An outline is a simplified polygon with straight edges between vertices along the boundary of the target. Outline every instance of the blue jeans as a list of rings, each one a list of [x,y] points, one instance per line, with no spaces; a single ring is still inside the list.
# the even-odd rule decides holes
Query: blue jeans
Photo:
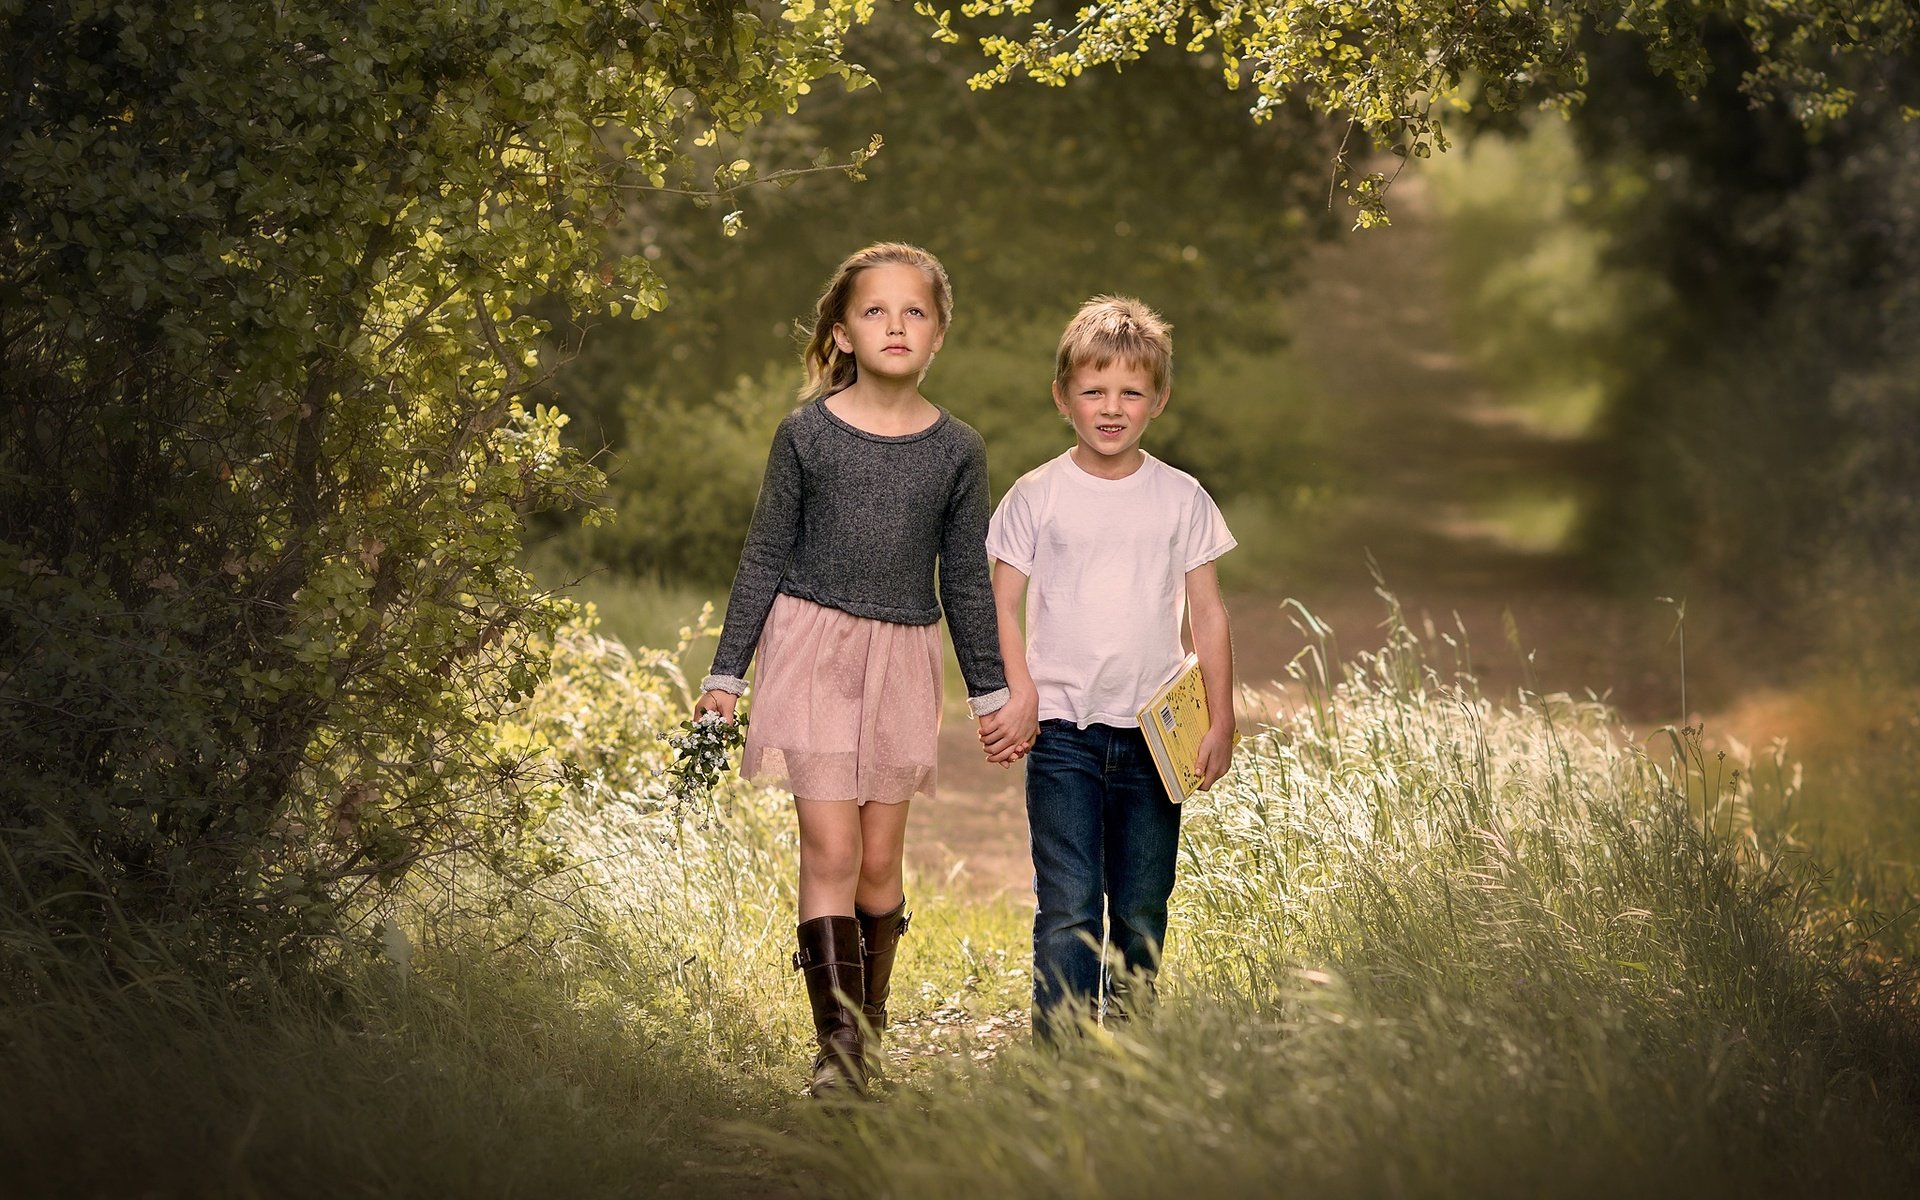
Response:
[[[1168,901],[1174,883],[1181,808],[1168,800],[1140,730],[1095,724],[1081,730],[1068,720],[1042,721],[1039,736],[1026,758],[1026,794],[1038,906],[1034,926],[1034,1028],[1037,1039],[1053,1040],[1073,1007],[1097,1011],[1103,1001],[1125,1010],[1127,984],[1139,980],[1150,989],[1166,934]],[[1103,918],[1108,954],[1102,958]],[[1116,977],[1108,964],[1125,968]]]

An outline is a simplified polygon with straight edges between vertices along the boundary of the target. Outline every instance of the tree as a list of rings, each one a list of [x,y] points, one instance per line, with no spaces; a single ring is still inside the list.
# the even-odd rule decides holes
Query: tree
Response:
[[[1608,403],[1604,435],[1618,478],[1588,521],[1587,541],[1616,578],[1637,583],[1653,575],[1672,588],[1683,573],[1764,606],[1776,622],[1791,600],[1827,606],[1885,587],[1904,611],[1920,536],[1920,478],[1914,470],[1920,399],[1913,369],[1920,319],[1920,125],[1901,109],[1920,84],[1920,62],[1909,56],[1836,65],[1828,82],[1852,95],[1847,112],[1812,127],[1783,99],[1760,104],[1734,82],[1761,70],[1752,45],[1724,23],[1704,32],[1717,68],[1692,102],[1650,74],[1630,43],[1592,48],[1594,90],[1572,123],[1584,157],[1614,181],[1610,203],[1588,203],[1582,216],[1605,232],[1613,264],[1662,279],[1665,302],[1645,305],[1620,333],[1635,348]]]
[[[643,257],[613,253],[602,233],[640,189],[729,190],[751,174],[732,163],[711,187],[690,177],[699,143],[786,110],[823,76],[861,80],[841,52],[855,2],[779,6],[745,0],[176,3],[0,2],[6,85],[0,133],[0,744],[7,746],[1,879],[60,927],[91,935],[127,922],[157,921],[206,954],[333,926],[339,906],[461,847],[501,865],[538,863],[538,846],[523,839],[540,803],[525,766],[482,736],[492,712],[533,688],[545,667],[542,639],[570,608],[514,567],[522,520],[535,509],[590,507],[599,476],[560,442],[561,414],[529,399],[548,369],[530,302],[544,296],[570,311],[641,317],[663,304],[662,284]]]
[[[1020,18],[1055,7],[1036,0],[964,0],[957,27],[953,10],[916,0],[916,8],[933,21],[936,36],[955,41],[972,22],[991,27],[978,41],[987,62],[973,83],[990,87],[1018,75],[1058,86],[1096,67],[1131,64],[1157,43],[1218,54],[1230,84],[1251,87],[1256,120],[1291,100],[1342,117],[1402,155],[1422,157],[1448,146],[1446,111],[1503,110],[1526,100],[1571,107],[1585,97],[1589,34],[1631,35],[1642,41],[1649,64],[1691,96],[1701,89],[1714,65],[1704,32],[1720,21],[1739,31],[1754,54],[1740,87],[1757,101],[1783,97],[1808,124],[1838,118],[1856,97],[1834,65],[1889,54],[1911,47],[1919,20],[1909,0],[1544,0],[1533,3],[1496,3],[1491,0],[1125,0],[1088,4],[1003,33],[998,18]],[[1362,226],[1384,219],[1386,178],[1376,171],[1351,184]]]

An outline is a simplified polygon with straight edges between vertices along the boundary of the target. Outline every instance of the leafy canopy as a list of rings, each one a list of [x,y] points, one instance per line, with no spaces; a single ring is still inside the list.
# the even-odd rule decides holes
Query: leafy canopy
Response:
[[[1252,114],[1259,120],[1290,99],[1341,117],[1402,153],[1423,156],[1446,148],[1445,110],[1502,109],[1527,100],[1570,106],[1583,99],[1588,80],[1586,50],[1590,34],[1629,34],[1643,40],[1652,65],[1691,95],[1699,91],[1712,67],[1704,32],[1718,20],[1740,29],[1756,56],[1742,87],[1757,100],[1785,98],[1809,124],[1844,115],[1856,96],[1833,68],[1839,60],[1870,58],[1910,46],[1920,18],[1908,0],[1372,0],[1109,0],[1053,17],[1039,0],[966,0],[955,10],[916,0],[916,9],[933,22],[935,37],[958,42],[963,27],[985,25],[978,44],[988,63],[970,81],[988,88],[1018,75],[1059,86],[1095,67],[1133,63],[1158,43],[1217,55],[1229,84],[1253,88]],[[1362,226],[1384,221],[1384,178],[1374,172],[1353,187]],[[1032,18],[1021,29],[1002,20]]]
[[[81,932],[131,918],[177,923],[201,945],[248,928],[272,938],[335,927],[343,909],[462,849],[503,867],[541,869],[545,852],[527,837],[545,803],[523,755],[485,734],[494,715],[533,688],[546,667],[545,637],[571,609],[514,566],[524,518],[539,509],[589,507],[600,477],[559,439],[563,415],[528,398],[546,374],[536,297],[573,314],[645,315],[665,303],[662,283],[644,257],[618,255],[603,234],[649,188],[728,197],[755,173],[749,163],[700,161],[702,144],[792,108],[823,77],[862,81],[841,43],[865,0],[782,7],[750,0],[514,0],[53,3],[0,0],[6,90],[0,123],[0,614],[0,733],[10,776],[0,810],[18,882]]]

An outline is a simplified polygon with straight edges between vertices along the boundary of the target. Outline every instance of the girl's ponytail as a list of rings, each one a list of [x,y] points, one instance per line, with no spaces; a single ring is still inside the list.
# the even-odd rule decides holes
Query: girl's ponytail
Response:
[[[903,243],[876,243],[854,253],[841,263],[817,301],[815,319],[803,356],[806,378],[797,395],[803,403],[829,396],[850,386],[857,379],[857,365],[852,355],[841,351],[831,335],[833,327],[844,322],[855,279],[862,270],[885,264],[899,264],[917,267],[926,273],[932,286],[939,330],[944,332],[950,323],[952,308],[951,284],[944,268],[934,255],[918,247]]]

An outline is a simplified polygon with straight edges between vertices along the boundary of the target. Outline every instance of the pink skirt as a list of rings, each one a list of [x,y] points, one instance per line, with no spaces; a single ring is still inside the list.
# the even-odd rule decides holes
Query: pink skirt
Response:
[[[786,785],[798,799],[901,803],[918,794],[934,796],[944,665],[939,624],[914,626],[861,617],[785,594],[776,597],[762,631],[741,771],[750,780]]]

